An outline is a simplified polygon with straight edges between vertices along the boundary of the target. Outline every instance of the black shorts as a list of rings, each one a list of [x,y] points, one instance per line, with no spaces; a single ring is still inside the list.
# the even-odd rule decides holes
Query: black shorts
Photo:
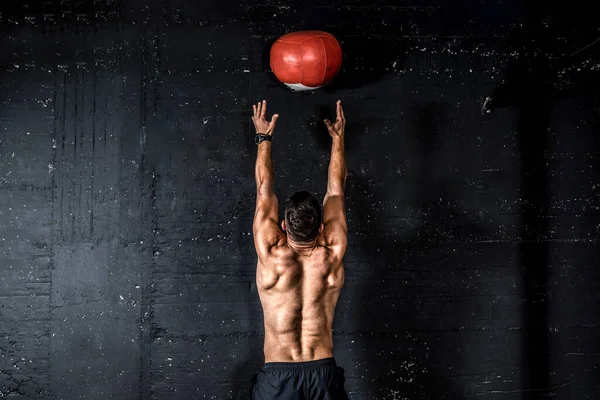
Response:
[[[250,399],[255,400],[347,400],[348,396],[344,388],[345,379],[344,369],[338,366],[333,357],[307,362],[273,362],[265,363],[261,370],[256,373],[250,383]]]

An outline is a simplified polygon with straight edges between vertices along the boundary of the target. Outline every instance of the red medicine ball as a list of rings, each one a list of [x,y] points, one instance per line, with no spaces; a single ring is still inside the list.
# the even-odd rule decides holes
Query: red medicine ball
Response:
[[[331,81],[341,68],[342,56],[341,46],[335,37],[329,33],[321,31],[300,31],[283,35],[272,46],[270,52],[270,66],[276,77],[290,88],[298,91],[315,89],[325,85]]]

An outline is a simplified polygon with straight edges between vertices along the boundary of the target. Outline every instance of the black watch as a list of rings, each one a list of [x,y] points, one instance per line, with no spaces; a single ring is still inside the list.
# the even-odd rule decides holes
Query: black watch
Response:
[[[272,141],[272,136],[270,135],[262,134],[258,133],[260,134],[256,134],[255,140],[256,146],[264,141]]]

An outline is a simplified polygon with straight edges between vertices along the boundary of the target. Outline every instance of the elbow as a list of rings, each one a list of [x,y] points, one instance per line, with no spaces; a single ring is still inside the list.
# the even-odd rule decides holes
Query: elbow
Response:
[[[330,185],[328,186],[326,195],[329,196],[339,196],[343,197],[344,195],[344,188],[343,184],[338,184],[340,185]]]
[[[328,182],[327,189],[327,193],[333,195],[339,195],[343,196],[345,188],[346,181],[345,176],[340,179],[336,179],[332,181]]]
[[[271,183],[267,181],[259,181],[257,185],[257,196],[260,196],[269,195],[273,193],[273,187]]]

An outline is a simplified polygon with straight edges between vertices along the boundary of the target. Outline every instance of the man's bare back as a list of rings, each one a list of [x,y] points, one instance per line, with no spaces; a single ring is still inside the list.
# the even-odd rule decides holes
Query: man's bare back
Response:
[[[305,361],[333,357],[332,325],[335,307],[344,281],[344,273],[342,261],[332,250],[325,247],[322,238],[317,239],[321,244],[312,249],[299,254],[287,245],[287,241],[282,237],[281,244],[273,248],[270,256],[262,262],[258,262],[256,279],[259,294],[263,309],[265,330],[264,353],[266,362]]]
[[[344,370],[336,364],[333,354],[332,327],[335,309],[344,281],[343,260],[347,244],[347,226],[344,205],[344,188],[347,174],[344,151],[344,131],[345,121],[340,101],[336,103],[337,111],[335,124],[325,120],[332,142],[327,189],[322,206],[312,194],[304,191],[293,194],[286,202],[285,217],[279,228],[278,200],[273,190],[274,180],[271,152],[271,140],[278,114],[274,114],[271,121],[266,121],[266,102],[262,101],[253,107],[254,112],[253,121],[257,132],[256,141],[258,148],[255,174],[257,186],[256,207],[253,225],[254,242],[258,258],[256,280],[264,315],[265,338],[264,343],[265,365],[253,378],[251,399],[290,399],[303,398],[348,399],[344,387]]]

